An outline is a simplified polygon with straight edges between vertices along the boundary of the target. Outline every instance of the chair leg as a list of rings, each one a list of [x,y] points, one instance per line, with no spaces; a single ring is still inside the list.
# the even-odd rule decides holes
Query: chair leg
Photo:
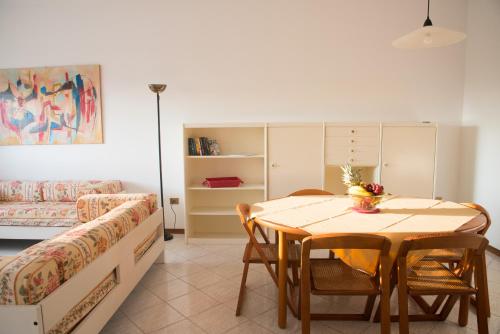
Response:
[[[477,302],[477,320],[478,330],[479,334],[488,334],[488,319],[486,314],[486,310],[487,300],[485,297],[484,293],[479,291],[476,298]]]
[[[484,253],[482,257],[482,264],[484,269],[485,267],[483,274],[483,280],[485,295],[485,299],[486,315],[488,318],[491,317],[490,303],[489,296],[488,282],[487,275],[486,257]]]
[[[292,269],[293,284],[294,286],[298,286],[299,285],[299,281],[298,266],[297,262],[293,262],[291,265]]]
[[[475,279],[477,283],[478,290],[476,294],[477,314],[477,320],[478,330],[479,334],[488,334],[488,318],[487,313],[489,300],[487,294],[487,281],[485,280],[486,274],[486,268],[484,258],[484,253],[482,253],[483,258],[476,262],[476,267],[474,271]]]
[[[247,274],[248,274],[249,266],[249,262],[245,262],[244,268],[241,281],[239,294],[236,311],[236,316],[239,316],[241,313],[242,303],[243,303],[246,286]]]
[[[301,285],[300,298],[300,317],[302,329],[302,334],[310,334],[310,322],[311,318],[310,305],[310,292]]]
[[[367,297],[367,300],[365,306],[364,314],[365,320],[370,320],[371,316],[374,306],[376,299],[376,295],[371,295]]]
[[[446,320],[453,307],[457,301],[459,297],[460,296],[454,295],[450,295],[448,298],[448,299],[441,310],[439,314],[439,319],[442,321]]]
[[[436,314],[438,310],[445,300],[446,299],[446,295],[438,295],[431,306],[430,311],[431,314]]]
[[[466,326],[468,322],[469,300],[470,296],[469,295],[465,295],[460,297],[459,314],[458,322],[461,327],[465,327]]]
[[[399,333],[402,334],[409,334],[409,330],[408,301],[408,295],[406,290],[406,286],[402,285],[405,284],[407,283],[403,281],[403,284],[400,283],[398,287],[398,292],[399,314]]]

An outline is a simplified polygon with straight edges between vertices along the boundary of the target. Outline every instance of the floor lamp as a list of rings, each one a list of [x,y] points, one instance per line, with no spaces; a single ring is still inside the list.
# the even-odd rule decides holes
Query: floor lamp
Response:
[[[162,216],[163,220],[164,238],[165,241],[173,239],[173,235],[167,231],[165,223],[164,202],[163,188],[162,167],[161,144],[161,138],[160,115],[160,93],[164,91],[168,87],[164,84],[149,84],[149,89],[154,93],[156,93],[157,97],[157,118],[158,140],[159,163],[160,181],[160,187]]]

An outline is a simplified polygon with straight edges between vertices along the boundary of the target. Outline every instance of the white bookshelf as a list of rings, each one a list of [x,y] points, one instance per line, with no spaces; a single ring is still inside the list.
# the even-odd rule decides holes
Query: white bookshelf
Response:
[[[251,123],[245,124],[240,123],[236,124],[184,124],[185,183],[186,219],[186,238],[208,238],[241,239],[245,234],[234,207],[239,203],[253,203],[266,200],[266,147],[265,143],[266,129],[265,124],[257,123]],[[189,156],[188,141],[190,137],[204,137],[217,140],[221,150],[221,155],[215,156]],[[206,177],[224,177],[227,176],[237,176],[245,182],[238,187],[224,188],[208,188],[202,184]]]

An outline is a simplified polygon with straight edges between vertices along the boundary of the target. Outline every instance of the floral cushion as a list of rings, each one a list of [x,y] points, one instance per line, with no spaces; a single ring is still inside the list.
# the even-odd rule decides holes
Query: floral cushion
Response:
[[[42,182],[34,181],[0,181],[0,201],[18,201],[37,202],[43,200],[42,191]]]
[[[40,202],[36,203],[30,202],[0,202],[0,219],[5,218],[29,218],[33,219],[40,218],[77,218],[77,212],[75,202]]]
[[[133,194],[111,194],[85,195],[79,198],[77,202],[77,211],[78,219],[82,222],[87,222],[99,217],[125,202],[131,200],[146,200],[151,214],[157,209],[156,198],[156,194],[138,193]]]
[[[66,202],[76,202],[79,197],[88,194],[111,193],[116,193],[122,190],[120,181],[48,181],[43,183],[43,196],[45,201]]]
[[[17,254],[16,260],[11,261],[0,270],[0,304],[35,304],[47,296],[93,261],[116,243],[151,214],[147,201],[128,201],[102,216],[90,222],[78,226],[51,239],[37,244]]]
[[[40,218],[36,219],[28,218],[6,218],[4,219],[0,218],[0,226],[19,226],[42,227],[72,227],[82,224],[77,218]]]

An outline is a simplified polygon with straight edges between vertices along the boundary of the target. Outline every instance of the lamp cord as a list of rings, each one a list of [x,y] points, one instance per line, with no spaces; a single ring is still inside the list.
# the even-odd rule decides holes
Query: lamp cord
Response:
[[[430,0],[428,0],[427,16],[428,20],[429,19],[430,5]]]
[[[173,230],[174,229],[175,231],[176,225],[176,213],[174,209],[173,208],[172,204],[170,204],[170,208],[174,216]]]

